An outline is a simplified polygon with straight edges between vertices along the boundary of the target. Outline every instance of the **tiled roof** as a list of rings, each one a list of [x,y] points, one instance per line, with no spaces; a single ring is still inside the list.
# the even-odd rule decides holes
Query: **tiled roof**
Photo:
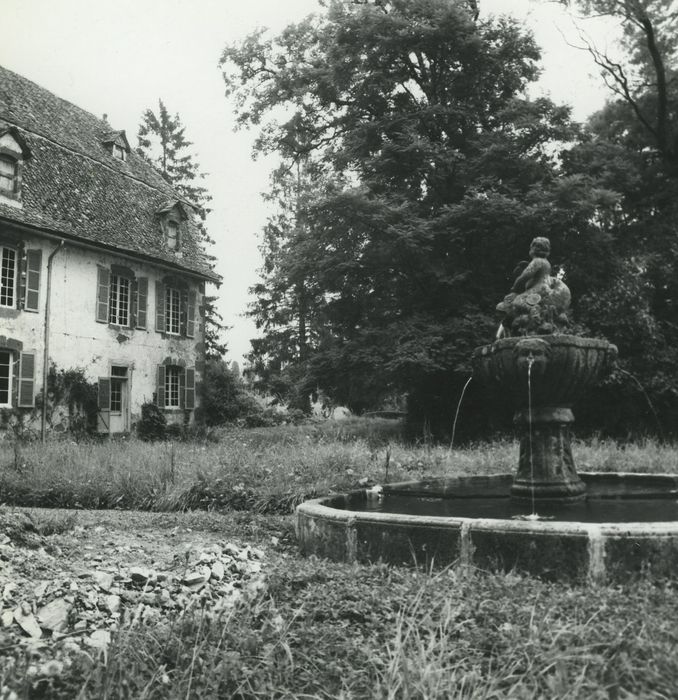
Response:
[[[21,189],[22,208],[0,204],[0,219],[11,220],[73,238],[153,259],[218,282],[199,243],[198,229],[191,216],[186,222],[188,231],[182,237],[181,252],[175,253],[166,248],[157,212],[169,202],[182,201],[180,197],[152,166],[134,151],[130,151],[124,161],[113,156],[103,145],[114,129],[107,122],[64,100],[19,75],[0,66],[0,131],[9,126],[15,126],[31,152],[31,157],[24,162]]]

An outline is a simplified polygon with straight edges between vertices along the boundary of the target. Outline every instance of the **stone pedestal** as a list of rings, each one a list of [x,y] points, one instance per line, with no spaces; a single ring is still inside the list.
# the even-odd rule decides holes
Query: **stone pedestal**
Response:
[[[571,449],[571,426],[575,418],[569,408],[553,407],[536,407],[531,410],[520,410],[515,414],[514,421],[520,433],[520,450],[518,470],[511,489],[511,499],[530,503],[534,500],[536,506],[562,504],[579,501],[585,498],[586,486],[577,474]]]

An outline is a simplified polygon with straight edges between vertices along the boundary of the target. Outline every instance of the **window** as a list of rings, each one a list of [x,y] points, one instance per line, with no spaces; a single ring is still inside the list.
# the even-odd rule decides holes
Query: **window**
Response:
[[[181,300],[181,294],[178,289],[167,287],[165,291],[165,332],[169,334],[180,335]]]
[[[124,147],[114,143],[112,152],[114,157],[124,161],[126,160],[126,151]]]
[[[16,279],[17,253],[15,249],[0,246],[0,307],[5,307],[14,308],[16,305]]]
[[[11,405],[13,368],[12,359],[12,353],[7,350],[0,350],[0,407],[8,407]]]
[[[172,250],[178,249],[179,240],[178,231],[179,230],[178,223],[171,220],[167,222],[167,247]]]
[[[123,409],[123,392],[126,385],[128,368],[123,366],[111,366],[110,401],[110,411],[113,413],[121,413]]]
[[[16,192],[17,172],[17,162],[15,158],[2,154],[0,157],[0,191],[12,193],[12,194]]]
[[[177,366],[167,366],[165,369],[165,408],[176,408],[180,407],[181,385],[181,380],[183,369]]]
[[[109,302],[109,315],[108,322],[120,326],[129,326],[130,294],[131,283],[129,279],[116,274],[111,274],[110,279]]]

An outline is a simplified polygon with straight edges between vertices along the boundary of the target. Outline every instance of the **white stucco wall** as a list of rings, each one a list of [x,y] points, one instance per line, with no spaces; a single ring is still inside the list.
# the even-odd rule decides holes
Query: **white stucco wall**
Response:
[[[204,326],[202,310],[204,288],[199,279],[177,274],[151,264],[66,243],[54,256],[52,266],[49,341],[49,359],[60,370],[82,368],[89,380],[94,382],[100,377],[110,377],[112,365],[128,366],[131,424],[138,420],[142,403],[152,400],[157,387],[157,368],[168,356],[187,367],[195,367],[196,388],[202,377]],[[109,269],[114,264],[130,268],[136,276],[148,278],[147,329],[120,328],[96,321],[97,281],[97,265]],[[56,247],[56,241],[22,236],[27,248],[41,248],[42,252],[39,313],[23,311],[0,313],[0,336],[21,340],[25,351],[36,351],[35,394],[41,392],[42,384],[48,256]],[[155,283],[169,274],[182,277],[196,294],[195,338],[168,336],[155,331],[156,308]],[[167,422],[183,422],[185,417],[182,409],[166,410]],[[196,390],[196,407],[199,403],[199,392]]]

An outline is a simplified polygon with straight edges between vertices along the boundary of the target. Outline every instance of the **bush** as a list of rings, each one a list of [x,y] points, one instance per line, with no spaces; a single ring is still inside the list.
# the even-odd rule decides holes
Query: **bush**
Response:
[[[167,427],[167,422],[165,416],[158,406],[148,401],[141,406],[141,417],[137,424],[137,434],[140,439],[147,441],[161,440],[165,438]]]
[[[222,425],[257,412],[259,408],[254,398],[248,393],[239,377],[232,372],[224,360],[207,360],[202,388],[202,403],[198,416],[199,420],[209,426]]]

